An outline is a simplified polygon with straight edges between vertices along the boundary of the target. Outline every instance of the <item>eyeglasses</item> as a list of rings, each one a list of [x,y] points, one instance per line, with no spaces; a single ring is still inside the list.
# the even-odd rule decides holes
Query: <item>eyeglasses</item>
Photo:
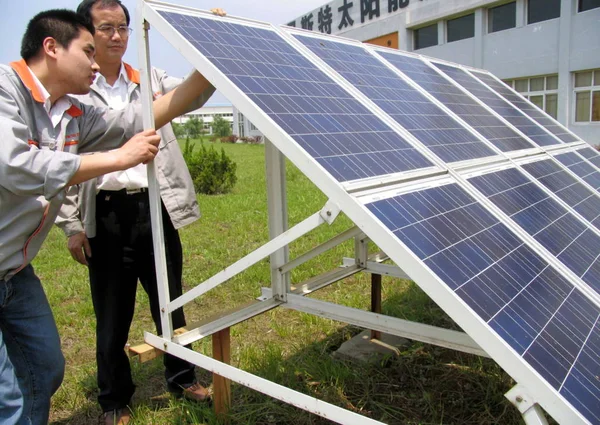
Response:
[[[126,38],[132,33],[133,29],[125,25],[121,25],[117,27],[110,25],[101,25],[100,27],[96,27],[95,29],[109,37],[112,37],[115,33],[117,30],[119,34],[122,38]]]

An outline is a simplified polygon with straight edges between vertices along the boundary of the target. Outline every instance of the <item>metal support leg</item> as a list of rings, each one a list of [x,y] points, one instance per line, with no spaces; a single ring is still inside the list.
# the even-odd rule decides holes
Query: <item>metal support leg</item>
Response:
[[[285,174],[285,158],[281,153],[269,140],[265,140],[265,155],[267,186],[268,216],[269,226],[269,236],[271,240],[287,230],[288,225],[287,218],[286,183]],[[280,268],[289,261],[289,248],[286,246],[270,255],[271,279],[273,295],[277,300],[285,302],[287,293],[290,285],[289,273],[281,273]]]

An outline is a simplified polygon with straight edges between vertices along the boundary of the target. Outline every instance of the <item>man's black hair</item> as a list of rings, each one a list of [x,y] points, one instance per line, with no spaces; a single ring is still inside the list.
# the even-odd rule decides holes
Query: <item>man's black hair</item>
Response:
[[[48,37],[54,38],[59,45],[67,49],[74,38],[78,37],[82,29],[88,31],[93,35],[95,31],[93,26],[86,22],[83,18],[73,11],[65,9],[54,9],[39,13],[31,19],[27,26],[21,45],[21,57],[26,61],[30,60],[38,54],[43,45],[43,41]]]
[[[120,6],[122,9],[125,15],[127,25],[129,26],[130,22],[130,15],[128,10],[125,5],[124,6],[120,0],[83,0],[77,8],[77,13],[82,16],[84,20],[90,24],[92,24],[93,20],[91,15],[91,11],[94,5],[98,4],[100,8],[111,8],[115,6]]]

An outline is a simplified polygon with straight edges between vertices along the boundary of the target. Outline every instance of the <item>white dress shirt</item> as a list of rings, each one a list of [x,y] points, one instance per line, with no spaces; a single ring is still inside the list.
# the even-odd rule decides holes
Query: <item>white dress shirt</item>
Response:
[[[147,167],[143,163],[123,171],[117,171],[98,177],[97,190],[117,191],[122,189],[133,190],[148,187],[147,172]],[[128,87],[130,82],[125,69],[122,63],[118,78],[112,86],[108,84],[105,78],[102,74],[98,73],[95,81],[99,89],[100,93],[104,98],[111,109],[121,110],[125,108],[129,101]]]

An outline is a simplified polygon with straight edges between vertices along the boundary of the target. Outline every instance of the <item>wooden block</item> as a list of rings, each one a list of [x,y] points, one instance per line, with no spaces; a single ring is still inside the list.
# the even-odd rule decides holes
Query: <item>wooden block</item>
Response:
[[[164,353],[146,343],[134,346],[127,346],[126,350],[130,358],[131,357],[136,357],[137,355],[139,361],[143,363],[151,360],[160,356]]]

